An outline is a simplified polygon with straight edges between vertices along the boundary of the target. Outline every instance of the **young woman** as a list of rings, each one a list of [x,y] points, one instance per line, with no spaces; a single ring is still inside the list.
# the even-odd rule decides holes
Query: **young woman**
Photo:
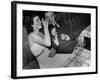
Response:
[[[28,39],[30,47],[31,50],[35,57],[36,55],[36,57],[42,54],[45,48],[45,47],[49,47],[51,45],[50,34],[49,36],[48,26],[48,22],[43,20],[42,18],[42,22],[39,17],[40,16],[36,16],[34,17],[33,18],[33,23],[32,28],[33,26],[33,32],[30,33],[28,37]],[[42,23],[43,24],[44,30],[44,34],[39,31],[42,27]]]
[[[62,65],[66,62],[67,58],[69,55],[65,56],[66,54],[64,55],[60,54],[62,55],[59,54],[53,57],[50,57],[48,56],[51,51],[47,48],[50,46],[51,46],[51,41],[49,32],[48,27],[48,22],[42,19],[42,22],[39,17],[40,16],[37,16],[33,17],[33,23],[32,28],[33,26],[33,32],[30,33],[28,37],[29,45],[30,45],[30,49],[34,56],[36,56],[37,59],[39,63],[41,69],[42,68],[52,68],[65,67]],[[44,29],[44,34],[40,32],[41,27],[42,28],[42,24]]]

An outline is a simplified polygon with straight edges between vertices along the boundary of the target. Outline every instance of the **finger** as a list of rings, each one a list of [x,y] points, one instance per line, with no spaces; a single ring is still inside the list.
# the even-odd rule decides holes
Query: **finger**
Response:
[[[44,20],[42,17],[42,24]]]

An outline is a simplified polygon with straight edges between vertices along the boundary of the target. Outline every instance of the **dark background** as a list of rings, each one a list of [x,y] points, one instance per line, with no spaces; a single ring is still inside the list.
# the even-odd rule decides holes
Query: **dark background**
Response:
[[[91,18],[90,20],[91,16],[90,14],[80,13],[75,13],[61,12],[54,12],[56,15],[56,20],[58,24],[59,22],[59,26],[60,25],[62,29],[61,32],[63,32],[71,36],[73,35],[72,32],[73,34],[74,32],[74,37],[78,37],[80,32],[89,25],[92,23],[90,22]],[[47,11],[32,11],[24,10],[23,13],[23,26],[24,24],[27,29],[28,35],[31,31],[30,27],[31,29],[30,25],[32,25],[32,16],[35,15],[39,15],[40,19],[43,18],[44,18],[44,13]]]

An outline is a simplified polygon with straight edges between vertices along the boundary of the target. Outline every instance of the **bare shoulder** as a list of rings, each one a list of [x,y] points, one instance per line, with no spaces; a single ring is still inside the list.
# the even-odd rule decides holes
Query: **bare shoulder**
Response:
[[[40,39],[39,35],[38,35],[34,33],[30,33],[28,37],[29,40],[39,40]]]

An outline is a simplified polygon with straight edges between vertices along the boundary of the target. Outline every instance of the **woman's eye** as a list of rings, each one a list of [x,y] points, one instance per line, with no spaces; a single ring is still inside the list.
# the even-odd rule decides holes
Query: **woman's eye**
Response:
[[[38,18],[37,22],[41,21],[39,20]]]

